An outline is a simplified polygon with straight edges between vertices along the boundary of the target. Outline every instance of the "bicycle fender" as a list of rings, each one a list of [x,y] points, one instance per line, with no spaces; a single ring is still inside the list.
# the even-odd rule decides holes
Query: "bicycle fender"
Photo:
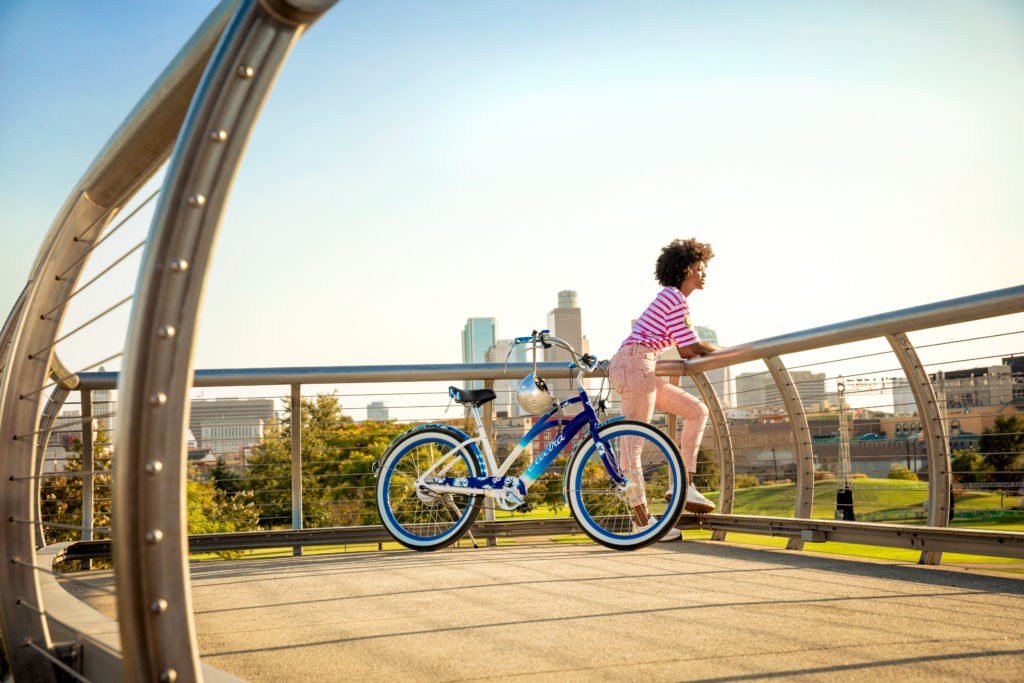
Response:
[[[445,432],[463,442],[471,438],[466,432],[453,426],[442,424],[427,424],[414,427],[401,434],[392,441],[382,455],[372,466],[372,473],[375,479],[379,476],[380,467],[386,458],[399,446],[405,441],[422,431],[430,429]],[[487,476],[487,466],[476,443],[468,445],[467,449],[476,459],[483,476]]]

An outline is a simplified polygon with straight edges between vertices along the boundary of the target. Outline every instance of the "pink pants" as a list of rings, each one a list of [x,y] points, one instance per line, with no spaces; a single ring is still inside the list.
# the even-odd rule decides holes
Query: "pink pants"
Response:
[[[685,418],[680,441],[680,453],[691,477],[696,470],[697,453],[710,412],[701,401],[664,379],[655,376],[655,365],[659,353],[641,345],[635,344],[621,348],[611,361],[609,368],[611,383],[622,398],[622,415],[628,419],[649,422],[652,417],[655,408]],[[642,481],[641,470],[641,455],[642,443],[637,439],[630,439],[636,444],[624,443],[620,457],[620,463],[629,479]],[[638,500],[633,500],[634,504],[645,503],[645,494],[640,490]]]

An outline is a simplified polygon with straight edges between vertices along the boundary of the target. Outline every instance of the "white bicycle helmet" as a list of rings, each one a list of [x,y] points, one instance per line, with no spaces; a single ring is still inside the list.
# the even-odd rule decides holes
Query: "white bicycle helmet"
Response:
[[[550,392],[544,380],[534,373],[530,373],[519,383],[517,391],[517,399],[520,406],[527,414],[536,415],[545,413],[557,407],[557,401]]]

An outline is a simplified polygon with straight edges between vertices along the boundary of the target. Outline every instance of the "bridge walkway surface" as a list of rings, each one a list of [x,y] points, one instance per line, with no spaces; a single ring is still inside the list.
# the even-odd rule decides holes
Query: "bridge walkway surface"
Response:
[[[937,680],[1020,681],[1024,676],[1024,577],[988,571],[862,560],[703,541],[666,543],[635,552],[616,552],[591,544],[554,544],[452,549],[427,554],[401,550],[192,563],[192,592],[200,647],[205,663],[250,681],[413,680],[448,681],[497,679],[556,681],[601,680],[681,681],[806,680]],[[108,616],[115,617],[112,573],[96,571],[63,581],[68,590]]]

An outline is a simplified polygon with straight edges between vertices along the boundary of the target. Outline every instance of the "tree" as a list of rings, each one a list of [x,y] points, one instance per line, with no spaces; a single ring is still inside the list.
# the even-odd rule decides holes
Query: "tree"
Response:
[[[717,458],[713,452],[707,449],[699,448],[697,456],[697,461],[696,472],[691,476],[695,484],[702,488],[717,488],[720,474],[719,463]]]
[[[259,517],[255,508],[252,491],[240,491],[229,493],[216,489],[211,482],[201,482],[191,476],[187,482],[187,522],[189,534],[202,534],[225,533],[257,530]],[[218,551],[216,555],[228,559],[236,558],[242,555],[242,551]]]
[[[83,487],[83,447],[81,438],[74,437],[61,475],[43,480],[40,488],[41,506],[41,519],[47,544],[81,540]],[[93,525],[110,528],[111,502],[111,449],[109,431],[102,420],[98,420],[93,437],[93,490],[94,494],[93,513]],[[110,536],[99,531],[94,537]]]
[[[1024,451],[1024,419],[1017,415],[996,417],[992,428],[985,428],[979,438],[979,449],[987,469],[991,470],[990,480],[997,482],[1017,482],[1024,481],[1024,475],[1021,471],[1021,456]]]
[[[320,394],[314,399],[300,399],[300,409],[303,504],[303,526],[307,528],[369,524],[376,523],[372,463],[379,459],[395,435],[406,428],[402,425],[372,421],[357,423],[343,412],[337,396]],[[285,399],[285,415],[280,424],[270,426],[262,442],[255,446],[247,470],[262,528],[290,527],[292,516],[291,477],[291,437],[293,422],[290,401]],[[222,477],[214,480],[218,489],[227,486],[230,480]]]
[[[984,481],[986,477],[986,465],[982,456],[975,450],[956,450],[951,459],[951,468],[954,481],[961,484],[976,483]]]
[[[246,485],[246,480],[238,472],[231,468],[227,467],[223,458],[218,458],[217,464],[210,471],[210,482],[217,489],[224,492],[233,493],[249,490],[253,487]]]
[[[74,438],[62,475],[46,479],[41,486],[41,512],[47,543],[76,541],[81,539],[83,478],[83,446],[80,438]],[[187,511],[188,533],[223,533],[257,529],[257,521],[251,493],[241,491],[227,492],[216,490],[212,485],[198,483],[198,475],[193,475],[187,483]],[[109,434],[102,420],[94,434],[94,498],[93,523],[96,527],[109,528],[111,523],[112,455]],[[108,532],[97,531],[94,538],[110,537]],[[108,561],[98,560],[93,566],[110,566]]]

